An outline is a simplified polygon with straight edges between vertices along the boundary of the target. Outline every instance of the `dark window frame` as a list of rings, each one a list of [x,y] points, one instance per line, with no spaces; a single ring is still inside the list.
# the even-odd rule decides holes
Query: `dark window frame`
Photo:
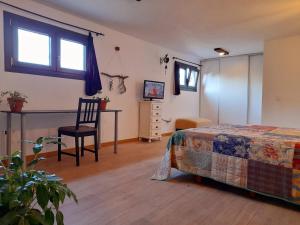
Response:
[[[184,69],[186,72],[188,68],[190,71],[190,73],[189,74],[185,73],[185,85],[180,85],[180,90],[184,91],[188,91],[197,92],[198,84],[198,80],[200,72],[198,68],[194,66],[191,66],[191,65],[176,61],[176,62],[178,65],[178,69],[179,71],[177,71],[179,75],[179,81],[180,83],[180,69]],[[195,86],[188,86],[188,84],[190,77],[192,71],[198,72],[197,73]]]
[[[60,38],[67,40],[79,43],[85,46],[85,50],[87,50],[87,46],[88,36],[68,30],[49,24],[18,15],[5,11],[4,12],[4,57],[5,71],[9,72],[22,73],[33,75],[56,77],[70,79],[84,80],[85,78],[86,71],[77,70],[62,68],[60,66]],[[17,52],[17,32],[18,28],[26,30],[37,33],[44,34],[49,36],[51,40],[50,49],[50,66],[47,66],[29,63],[19,62]],[[86,67],[87,52],[85,52],[85,70],[87,66]]]

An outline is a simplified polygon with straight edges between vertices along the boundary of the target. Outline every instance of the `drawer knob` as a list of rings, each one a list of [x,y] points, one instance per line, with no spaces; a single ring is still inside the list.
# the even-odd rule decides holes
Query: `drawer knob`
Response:
[[[158,122],[158,119],[155,121]]]
[[[155,127],[158,128],[158,126]]]
[[[159,106],[156,106],[156,108],[159,108]]]

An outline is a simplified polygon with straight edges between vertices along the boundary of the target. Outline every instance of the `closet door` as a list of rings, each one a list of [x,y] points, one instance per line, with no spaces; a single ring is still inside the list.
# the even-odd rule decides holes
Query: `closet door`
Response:
[[[200,63],[202,64],[201,71],[201,85],[200,94],[201,92],[200,99],[200,116],[204,118],[210,119],[213,123],[218,123],[218,110],[219,84],[219,61],[220,60],[216,59],[215,60],[211,60],[203,61]]]
[[[221,58],[220,62],[220,69],[219,92],[219,123],[240,124],[247,124],[248,93],[248,56],[240,56],[236,57]]]
[[[263,73],[263,56],[261,53],[260,55],[256,55],[250,56],[249,75],[249,102],[248,119],[248,123],[251,124],[261,124],[262,104],[262,95]]]

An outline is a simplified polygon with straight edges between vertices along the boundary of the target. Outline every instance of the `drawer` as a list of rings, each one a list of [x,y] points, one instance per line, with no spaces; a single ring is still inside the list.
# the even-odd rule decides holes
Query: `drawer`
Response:
[[[161,121],[161,117],[154,117],[156,116],[152,117],[151,122],[152,123],[160,123]]]
[[[162,108],[160,103],[153,103],[152,105],[152,109],[155,110],[161,110],[161,108]]]
[[[152,116],[159,117],[161,117],[161,110],[152,110]]]
[[[159,130],[151,130],[151,137],[161,137],[161,131]]]
[[[152,123],[151,128],[152,126],[152,130],[161,130],[162,126],[161,123]]]

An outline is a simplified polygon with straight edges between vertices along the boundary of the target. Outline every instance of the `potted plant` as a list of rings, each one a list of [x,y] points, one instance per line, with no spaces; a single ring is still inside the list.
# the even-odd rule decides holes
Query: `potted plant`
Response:
[[[24,95],[17,91],[4,91],[6,92],[1,92],[1,97],[8,96],[7,101],[10,107],[11,112],[21,112],[23,107],[23,104],[28,102],[27,101],[26,99],[29,98],[25,95]]]
[[[21,158],[19,152],[14,153],[12,156],[0,158],[0,225],[18,225],[22,224],[27,225],[52,225],[56,222],[57,225],[63,225],[64,218],[63,214],[59,209],[60,206],[64,201],[66,197],[77,201],[75,194],[64,184],[60,181],[62,180],[54,174],[50,174],[41,170],[34,170],[37,163],[45,159],[38,155],[42,151],[44,144],[58,143],[57,138],[39,137],[33,144],[34,159],[27,165],[27,169],[23,169],[24,162]]]
[[[101,98],[102,91],[99,91],[94,97],[93,95],[93,99],[97,99],[101,100],[100,105],[100,110],[106,110],[107,103],[111,101],[110,100],[108,96],[107,96],[103,98]]]
[[[101,98],[100,107],[101,110],[106,110],[107,104],[109,101],[110,103],[110,100],[108,96],[104,97],[106,98]]]

